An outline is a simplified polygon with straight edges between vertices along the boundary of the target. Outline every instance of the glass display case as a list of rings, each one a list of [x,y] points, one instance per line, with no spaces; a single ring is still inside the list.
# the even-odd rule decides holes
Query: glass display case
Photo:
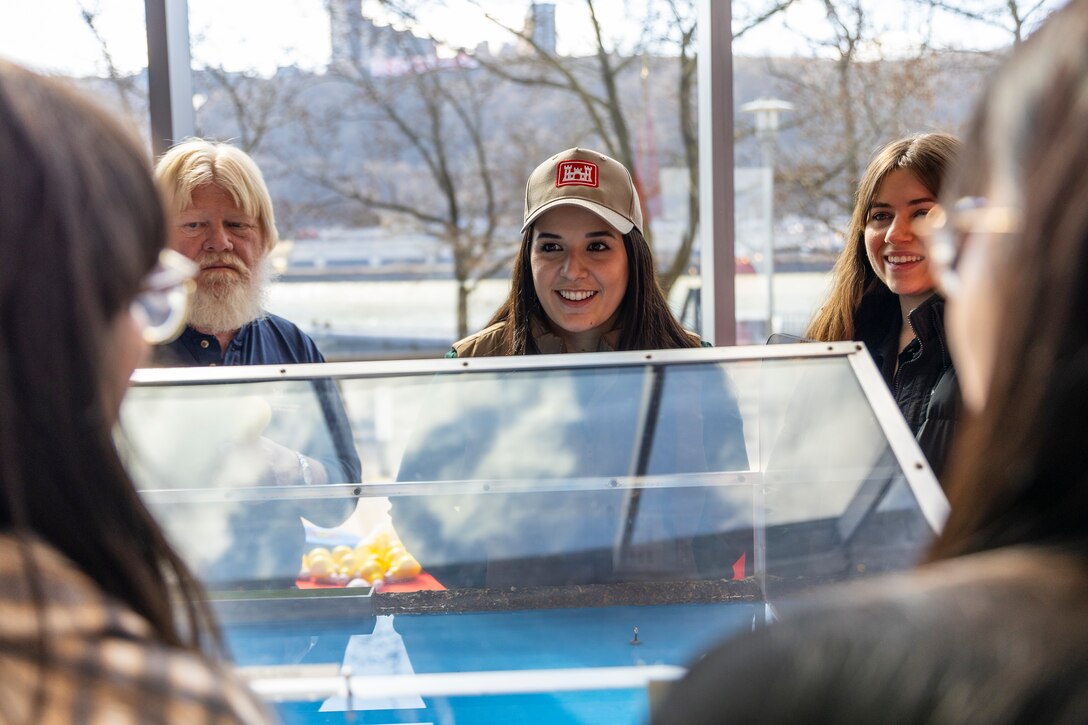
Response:
[[[943,523],[948,504],[867,352],[855,343],[818,344],[549,356],[138,371],[122,412],[122,443],[141,494],[206,587],[237,665],[287,722],[614,722],[640,722],[648,713],[647,687],[682,675],[684,666],[721,636],[774,621],[778,606],[808,588],[910,566]]]

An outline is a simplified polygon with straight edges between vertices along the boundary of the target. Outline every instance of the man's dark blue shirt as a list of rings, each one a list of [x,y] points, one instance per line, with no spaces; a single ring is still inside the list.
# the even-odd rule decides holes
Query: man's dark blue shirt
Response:
[[[312,339],[291,322],[279,316],[269,314],[241,327],[224,353],[214,335],[204,334],[188,326],[175,341],[155,348],[155,363],[160,366],[202,366],[325,363],[325,359]],[[344,407],[333,380],[319,379],[312,382],[335,449],[335,460],[341,470],[326,465],[332,483],[361,481],[361,467]],[[319,453],[311,456],[327,463],[324,456]]]
[[[156,350],[160,364],[186,366],[241,365],[320,363],[326,362],[313,340],[292,323],[281,317],[270,314],[242,326],[224,353],[214,335],[203,334],[189,327],[174,341]]]

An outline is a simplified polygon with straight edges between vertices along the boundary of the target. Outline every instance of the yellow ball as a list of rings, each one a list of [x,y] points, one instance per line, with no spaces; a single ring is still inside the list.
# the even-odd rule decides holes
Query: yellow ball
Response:
[[[335,562],[333,562],[330,556],[318,554],[320,555],[308,557],[308,560],[304,569],[314,570],[316,568],[327,569],[331,570],[335,568]]]
[[[309,569],[311,577],[316,581],[328,581],[332,575],[336,572],[334,563],[330,557],[320,557],[311,561]]]
[[[331,554],[332,558],[336,563],[341,564],[341,560],[345,555],[353,553],[353,547],[342,545],[338,545],[332,550]]]
[[[323,547],[315,547],[308,552],[306,561],[309,562],[313,560],[317,556],[323,556],[331,559],[331,553],[327,548]]]
[[[353,551],[346,553],[337,560],[335,560],[341,570],[350,571],[357,569],[360,563]]]
[[[354,574],[358,577],[370,581],[382,578],[384,574],[384,568],[380,562],[373,558],[366,560],[363,564]]]
[[[393,581],[404,581],[412,579],[419,575],[421,571],[421,566],[415,558],[410,555],[405,554],[395,561],[388,573],[389,578]]]

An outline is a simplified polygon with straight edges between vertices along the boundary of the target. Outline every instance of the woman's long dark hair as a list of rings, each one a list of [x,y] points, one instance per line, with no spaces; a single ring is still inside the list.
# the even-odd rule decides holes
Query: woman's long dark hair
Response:
[[[676,319],[656,278],[651,251],[641,232],[634,228],[622,237],[627,256],[628,274],[627,288],[620,304],[617,324],[621,331],[617,350],[644,350],[698,347],[699,341],[684,329]],[[514,264],[510,295],[488,322],[488,326],[506,321],[502,334],[501,354],[510,355],[540,354],[532,333],[534,323],[548,325],[535,290],[531,266],[532,231],[530,226],[524,233]]]
[[[946,204],[964,196],[983,196],[997,189],[1014,197],[994,200],[998,204],[1020,203],[1023,231],[1014,235],[980,236],[970,242],[991,245],[990,255],[999,260],[995,286],[1003,295],[994,301],[1000,321],[998,353],[984,411],[967,425],[952,454],[949,484],[951,515],[930,556],[937,559],[1014,544],[1051,543],[1069,546],[1088,556],[1088,283],[1088,121],[1088,0],[1075,0],[1018,49],[995,78],[971,126],[959,174],[949,182]]]
[[[0,296],[0,529],[26,541],[41,540],[58,549],[106,592],[147,619],[159,639],[169,645],[198,648],[205,633],[214,632],[205,608],[194,604],[200,589],[141,501],[120,460],[112,436],[107,384],[115,375],[110,327],[131,301],[167,238],[163,203],[150,174],[149,161],[133,136],[98,107],[64,84],[0,61]],[[174,592],[181,595],[187,617],[180,624],[175,620]],[[42,592],[32,566],[27,567],[31,591]]]

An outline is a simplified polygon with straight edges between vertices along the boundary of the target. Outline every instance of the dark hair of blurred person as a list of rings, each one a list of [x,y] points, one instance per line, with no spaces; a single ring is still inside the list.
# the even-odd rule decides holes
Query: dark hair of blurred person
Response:
[[[959,446],[948,484],[952,512],[932,556],[942,558],[1029,542],[1059,545],[1088,556],[1088,452],[1085,413],[1088,409],[1088,223],[1088,103],[1088,1],[1076,0],[1060,11],[1009,62],[989,90],[983,110],[970,125],[971,141],[947,194],[952,264],[960,281],[949,305],[948,323],[967,410],[974,415]]]
[[[115,448],[113,428],[129,376],[144,354],[146,342],[132,307],[166,240],[164,209],[145,155],[134,137],[103,111],[66,85],[0,61],[0,196],[0,540],[0,568],[4,575],[4,615],[0,622],[0,719],[13,722],[257,721],[265,717],[259,704],[224,670],[201,653],[218,639],[197,585],[140,500]]]
[[[1088,181],[1088,0],[1073,0],[1014,52],[991,82],[970,127],[960,165],[948,184],[927,245],[940,283],[949,300],[948,326],[968,416],[955,447],[947,486],[952,512],[925,565],[912,572],[827,591],[820,603],[759,631],[721,644],[696,665],[656,711],[655,723],[717,723],[728,717],[751,723],[803,720],[807,722],[1007,723],[1088,721],[1088,426],[1088,331],[1083,317],[1088,301]]]

